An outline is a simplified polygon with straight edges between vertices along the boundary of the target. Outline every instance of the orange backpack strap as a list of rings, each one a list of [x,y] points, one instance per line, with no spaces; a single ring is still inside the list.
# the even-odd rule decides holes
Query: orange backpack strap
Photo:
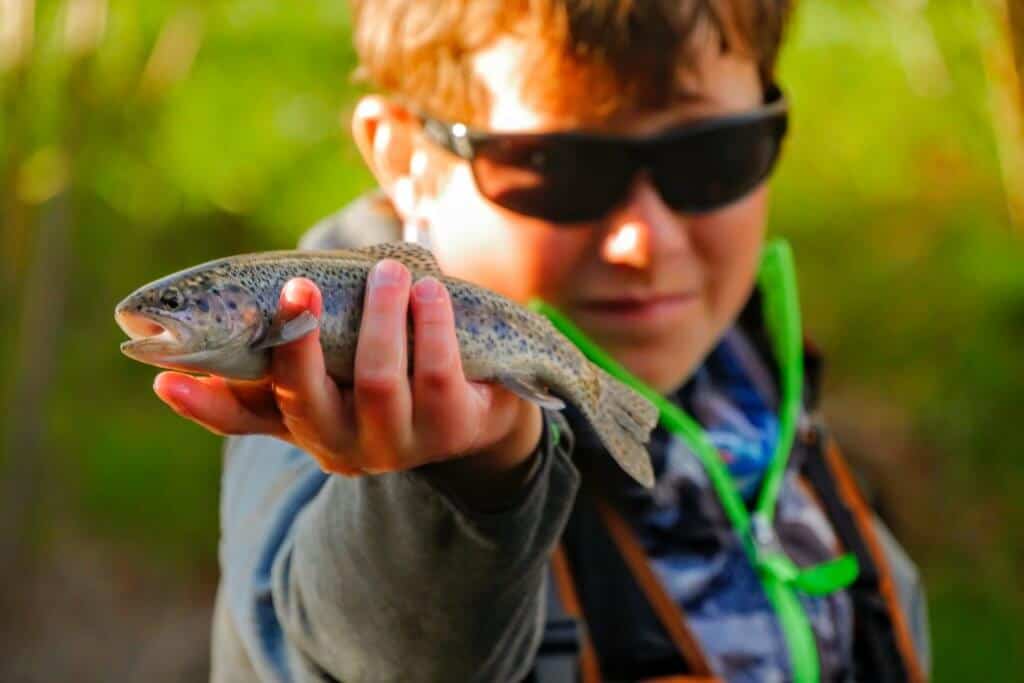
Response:
[[[614,510],[599,502],[598,509],[608,528],[611,536],[635,578],[657,614],[664,624],[663,612],[670,612],[668,619],[673,626],[664,625],[691,669],[696,672],[692,675],[674,675],[643,679],[636,683],[721,683],[719,679],[711,677],[709,667],[701,649],[689,630],[680,611],[671,600],[647,565],[646,557],[632,533],[621,518]],[[581,683],[601,683],[603,680],[596,651],[585,627],[585,620],[564,548],[561,544],[555,550],[551,559],[551,566],[558,597],[565,613],[579,621],[584,626],[581,630],[579,662]],[[643,563],[644,578],[636,574],[634,568],[637,558]],[[619,543],[619,538],[625,538],[631,550],[627,551]],[[680,635],[688,643],[685,650],[680,647],[680,641],[676,640]],[[658,594],[657,602],[651,598],[651,594]],[[631,554],[634,550],[640,553],[639,558]],[[697,667],[702,665],[703,669],[699,671]],[[609,519],[615,520],[609,525]],[[626,536],[619,535],[624,531]]]
[[[564,548],[561,544],[555,548],[551,561],[551,567],[556,590],[564,612],[577,620],[581,627],[579,636],[580,642],[579,662],[581,683],[600,683],[602,679],[597,655],[586,628],[585,620]]]
[[[809,448],[809,455],[802,467],[803,474],[816,491],[824,509],[844,545],[857,556],[860,567],[859,577],[848,589],[853,600],[856,624],[855,656],[867,670],[863,672],[866,680],[925,683],[928,679],[922,668],[906,615],[901,606],[889,562],[877,533],[874,517],[836,443],[819,424],[803,437]]]
[[[595,499],[595,506],[611,537],[635,580],[677,649],[687,663],[693,675],[684,678],[674,677],[659,680],[685,680],[689,681],[712,680],[712,671],[700,645],[689,628],[678,606],[668,594],[652,570],[645,552],[627,523],[615,509],[604,500]]]
[[[829,439],[822,454],[835,479],[841,495],[851,511],[877,571],[879,592],[884,600],[890,616],[897,646],[906,668],[907,679],[913,683],[925,683],[927,678],[921,667],[906,615],[900,605],[890,567],[875,528],[871,511],[864,499],[834,439]]]

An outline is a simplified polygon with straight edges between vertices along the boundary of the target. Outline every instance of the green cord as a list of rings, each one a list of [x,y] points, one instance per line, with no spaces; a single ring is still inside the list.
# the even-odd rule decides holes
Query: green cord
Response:
[[[802,405],[803,365],[802,333],[794,264],[791,249],[784,240],[776,239],[765,245],[758,275],[765,318],[781,373],[780,435],[752,515],[748,511],[728,469],[699,423],[627,370],[590,339],[564,315],[543,301],[535,300],[529,304],[532,309],[544,315],[593,362],[647,398],[659,409],[661,425],[686,440],[703,465],[723,507],[752,564],[756,567],[764,589],[780,621],[797,683],[817,683],[820,679],[820,667],[813,631],[797,592],[815,596],[826,595],[846,587],[856,579],[859,569],[856,558],[849,554],[809,568],[798,568],[785,554],[774,533],[772,523]]]
[[[773,458],[765,477],[755,510],[755,514],[763,515],[769,524],[773,521],[776,503],[795,435],[802,402],[802,387],[804,374],[803,361],[802,328],[792,251],[786,241],[774,240],[765,246],[757,279],[764,296],[764,314],[781,374],[780,432]]]

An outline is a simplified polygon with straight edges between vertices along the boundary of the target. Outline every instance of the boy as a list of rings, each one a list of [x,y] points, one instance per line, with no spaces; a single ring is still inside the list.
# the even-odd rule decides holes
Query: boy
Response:
[[[222,578],[213,633],[213,680],[498,681],[650,680],[687,674],[739,680],[922,680],[929,666],[923,600],[912,566],[864,505],[805,402],[797,444],[779,457],[781,378],[755,281],[763,248],[768,176],[785,130],[785,105],[771,78],[788,6],[784,0],[477,0],[354,0],[354,36],[364,72],[386,94],[362,98],[353,117],[354,139],[384,190],[319,225],[302,243],[307,248],[346,248],[406,237],[430,245],[444,273],[479,283],[524,303],[538,297],[559,308],[632,373],[699,419],[748,509],[753,508],[774,459],[789,463],[768,523],[746,532],[730,522],[723,495],[680,433],[659,428],[649,445],[658,480],[652,492],[623,480],[575,416],[544,411],[495,386],[467,382],[461,372],[448,293],[432,277],[413,282],[402,264],[383,260],[369,278],[351,389],[339,387],[325,375],[316,333],[275,351],[271,382],[258,386],[164,372],[156,380],[156,393],[181,414],[218,433],[238,436],[228,442],[222,505]],[[804,587],[787,618],[746,540],[752,538],[794,568],[783,589],[849,550],[859,562],[859,574],[817,591]],[[301,278],[286,285],[279,307],[282,318],[322,310],[321,294]]]

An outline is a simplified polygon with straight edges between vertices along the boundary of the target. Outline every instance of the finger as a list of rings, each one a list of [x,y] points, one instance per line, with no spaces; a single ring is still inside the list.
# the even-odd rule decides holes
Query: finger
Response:
[[[224,379],[217,377],[198,378],[176,372],[165,372],[158,375],[154,382],[154,390],[159,397],[179,414],[220,435],[265,434],[287,439],[288,433],[280,418],[275,415],[255,412],[242,403]]]
[[[222,381],[243,407],[256,414],[280,419],[281,415],[277,405],[273,391],[273,383],[268,379],[253,381],[247,381],[223,379],[216,377],[200,378],[199,380],[207,384],[217,381]]]
[[[539,408],[498,384],[481,382],[468,382],[473,401],[484,414],[488,415],[490,419],[482,422],[481,428],[477,433],[475,442],[469,448],[474,451],[492,447],[504,437],[509,436],[509,430],[515,421],[523,417],[523,412],[535,412],[539,418]]]
[[[317,329],[303,337],[273,350],[271,372],[276,400],[285,424],[301,444],[307,448],[337,453],[351,446],[354,437],[345,416],[345,402],[336,384],[327,374],[319,338],[321,330]],[[281,293],[278,314],[283,320],[290,320],[305,310],[320,318],[322,314],[322,297],[316,285],[308,279],[297,278],[287,282]]]
[[[411,400],[407,371],[407,328],[410,275],[407,269],[397,261],[386,259],[377,264],[369,275],[355,358],[354,385],[356,418],[361,446],[368,459],[363,465],[376,469],[395,466],[394,455],[408,448],[411,441]]]
[[[454,323],[454,315],[447,289],[434,277],[424,277],[413,286],[411,300],[414,336],[413,361],[413,410],[416,442],[432,453],[451,455],[467,450],[476,440],[481,421],[468,422],[467,417],[475,414],[479,400],[464,377]]]
[[[258,415],[267,415],[281,422],[282,428],[287,430],[278,406],[272,383],[264,380],[258,382],[223,380],[219,377],[199,378],[204,382],[222,381],[242,405]],[[289,430],[286,440],[304,449],[315,460],[325,472],[350,476],[361,476],[367,473],[349,463],[336,452],[327,451],[322,444],[311,439],[299,437]],[[347,406],[349,402],[344,392],[342,392],[342,400]]]

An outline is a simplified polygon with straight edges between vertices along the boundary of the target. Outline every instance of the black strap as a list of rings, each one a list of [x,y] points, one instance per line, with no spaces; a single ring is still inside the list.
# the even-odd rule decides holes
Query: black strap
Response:
[[[548,565],[547,600],[548,612],[543,639],[534,668],[526,683],[600,683],[602,679],[598,657],[586,629],[586,624],[569,563],[563,546],[559,545],[554,551]]]

